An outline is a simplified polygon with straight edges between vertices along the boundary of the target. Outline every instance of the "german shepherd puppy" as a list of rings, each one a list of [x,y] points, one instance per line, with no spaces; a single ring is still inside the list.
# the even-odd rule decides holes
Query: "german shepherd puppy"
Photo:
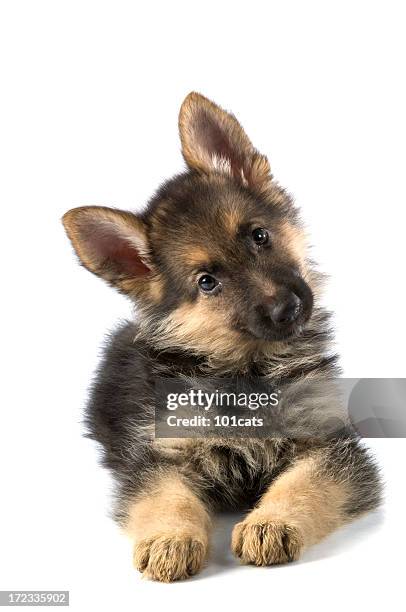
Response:
[[[255,376],[279,387],[318,376],[329,380],[339,373],[332,351],[328,314],[318,304],[320,277],[306,253],[306,241],[299,215],[289,195],[273,180],[267,158],[255,149],[235,117],[197,93],[190,93],[182,104],[179,119],[180,138],[187,170],[161,186],[141,215],[100,206],[73,208],[62,217],[65,229],[82,264],[136,303],[137,319],[120,327],[110,338],[92,390],[86,414],[88,434],[102,445],[104,464],[113,472],[117,485],[116,519],[134,541],[134,564],[143,574],[158,581],[172,581],[189,577],[201,569],[208,554],[213,509],[250,507],[245,519],[234,527],[231,544],[234,554],[244,563],[264,566],[297,560],[304,550],[347,522],[376,507],[380,500],[380,477],[374,461],[350,427],[344,435],[319,439],[286,437],[158,438],[154,435],[154,382],[157,378]],[[301,407],[296,419],[306,418],[306,407]],[[330,398],[324,397],[323,406],[328,412]]]

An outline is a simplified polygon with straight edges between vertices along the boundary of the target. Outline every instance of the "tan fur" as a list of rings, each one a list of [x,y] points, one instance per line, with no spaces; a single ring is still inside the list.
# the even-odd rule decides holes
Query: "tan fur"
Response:
[[[240,523],[235,526],[232,539],[232,547],[235,554],[244,562],[259,565],[268,565],[297,559],[304,548],[318,542],[345,522],[345,514],[344,507],[349,495],[349,490],[347,484],[336,482],[321,472],[317,451],[301,459],[275,481],[261,499],[257,507]]]
[[[268,521],[255,522],[251,523],[247,522],[238,523],[234,528],[232,538],[232,548],[235,555],[240,558],[243,563],[261,566],[278,564],[296,560],[299,558],[303,545],[299,531],[287,524]]]
[[[181,454],[182,456],[186,454],[189,448],[196,444],[196,440],[193,438],[164,438],[154,437],[155,425],[151,425],[149,428],[150,437],[153,444],[163,455],[168,456],[173,456],[173,454]]]
[[[163,472],[160,476],[154,479],[144,491],[142,497],[130,503],[125,531],[134,541],[134,565],[147,577],[165,582],[186,578],[200,570],[208,554],[210,527],[210,518],[205,507],[194,492],[174,473]]]
[[[264,279],[260,273],[254,272],[251,275],[251,280],[256,281],[261,289],[264,295],[271,300],[275,295],[277,291],[277,287],[272,280],[268,278]]]
[[[190,244],[188,247],[184,255],[184,259],[187,264],[196,269],[200,268],[206,264],[210,261],[210,255],[208,251],[204,248],[198,245]]]
[[[249,339],[244,340],[238,332],[231,329],[226,314],[221,307],[214,309],[209,299],[201,295],[197,302],[183,304],[173,311],[162,324],[161,343],[158,335],[156,339],[157,347],[166,348],[165,342],[167,341],[173,346],[188,348],[192,347],[196,353],[209,354],[212,359],[223,359],[232,353],[234,362],[238,362],[240,354],[241,359],[245,359],[248,350],[256,350],[258,343]]]
[[[223,221],[226,231],[230,234],[233,239],[237,232],[239,227],[242,220],[241,209],[237,206],[230,206],[229,208],[224,210]]]
[[[227,175],[232,176],[232,169],[230,160],[224,157],[220,157],[214,154],[211,159],[213,170],[218,171],[219,173]]]
[[[304,273],[306,269],[307,247],[307,241],[305,232],[302,228],[285,221],[284,223],[280,225],[278,229],[282,248],[285,248],[287,252],[291,255],[293,259],[297,264],[301,272]]]
[[[162,299],[163,293],[163,284],[161,278],[157,276],[153,276],[150,281],[148,285],[148,297],[155,303],[160,303]]]

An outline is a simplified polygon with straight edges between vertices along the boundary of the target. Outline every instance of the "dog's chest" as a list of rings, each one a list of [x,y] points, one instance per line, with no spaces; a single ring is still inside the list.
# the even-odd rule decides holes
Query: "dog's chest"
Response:
[[[255,497],[263,492],[263,488],[289,463],[295,452],[294,444],[288,440],[276,439],[239,439],[235,438],[223,439],[218,438],[204,439],[186,439],[156,439],[154,443],[155,448],[166,459],[178,466],[180,470],[198,475],[203,487],[220,500],[232,505],[234,501],[249,497]]]

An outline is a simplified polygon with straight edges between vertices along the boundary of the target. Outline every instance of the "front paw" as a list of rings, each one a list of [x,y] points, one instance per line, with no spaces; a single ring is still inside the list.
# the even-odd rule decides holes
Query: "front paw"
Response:
[[[189,536],[177,535],[167,535],[143,540],[135,544],[134,551],[134,564],[137,569],[143,573],[145,577],[162,582],[170,582],[187,578],[197,573],[203,566],[207,553],[207,544],[200,539]]]
[[[235,525],[232,536],[232,549],[235,555],[245,564],[254,564],[258,566],[264,566],[284,563],[296,560],[299,558],[303,548],[303,541],[298,529],[285,523],[268,520],[254,522],[246,520]]]

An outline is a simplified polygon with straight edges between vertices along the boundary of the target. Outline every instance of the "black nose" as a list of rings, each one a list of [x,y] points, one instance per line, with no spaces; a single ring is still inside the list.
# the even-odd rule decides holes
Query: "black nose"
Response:
[[[269,311],[270,318],[272,319],[273,323],[279,326],[286,325],[296,320],[301,310],[301,301],[297,295],[291,292],[288,297],[278,301],[270,306]]]

